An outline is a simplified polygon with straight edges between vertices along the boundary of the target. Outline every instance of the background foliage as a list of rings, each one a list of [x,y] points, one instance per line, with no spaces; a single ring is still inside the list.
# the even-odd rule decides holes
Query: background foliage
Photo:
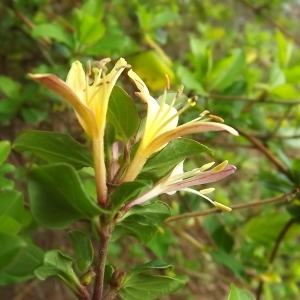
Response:
[[[242,0],[125,1],[121,0],[103,1],[68,1],[60,2],[41,0],[19,1],[5,0],[0,3],[0,118],[1,128],[0,135],[0,231],[1,244],[0,257],[0,285],[14,284],[0,289],[1,299],[51,299],[49,292],[55,290],[54,299],[72,299],[72,295],[56,281],[42,282],[34,279],[27,283],[18,283],[33,277],[33,270],[41,263],[43,251],[58,248],[72,256],[72,233],[69,241],[66,234],[70,228],[63,231],[51,231],[38,224],[28,209],[28,196],[34,183],[34,173],[29,180],[30,184],[27,191],[28,169],[37,164],[43,166],[36,171],[49,173],[43,156],[36,157],[29,153],[10,152],[10,145],[24,129],[37,129],[70,134],[84,145],[85,139],[71,109],[59,98],[27,78],[26,73],[55,73],[64,79],[71,63],[75,58],[83,62],[92,59],[124,57],[159,97],[165,84],[164,74],[168,74],[175,92],[180,83],[184,84],[186,94],[199,96],[196,107],[184,113],[184,121],[190,120],[206,108],[240,132],[240,138],[211,133],[195,137],[213,150],[215,161],[227,159],[239,169],[236,173],[222,182],[214,195],[215,200],[230,206],[245,204],[230,213],[211,215],[168,222],[160,227],[154,239],[148,241],[147,237],[139,237],[143,244],[132,238],[120,239],[109,248],[109,261],[122,269],[129,265],[145,263],[150,259],[163,259],[176,266],[173,270],[166,267],[160,274],[185,274],[190,278],[185,287],[165,299],[225,299],[231,283],[250,291],[259,299],[298,299],[300,278],[299,253],[299,201],[289,194],[300,185],[299,153],[300,91],[300,41],[298,37],[300,8],[299,1],[265,0],[246,1]],[[177,193],[163,198],[170,206],[174,215],[194,211],[202,211],[208,208],[206,203],[195,196]],[[211,161],[211,155],[205,152],[188,162],[193,167]],[[87,173],[81,173],[86,189],[94,193]],[[61,171],[75,176],[74,169],[61,163]],[[72,164],[75,169],[89,166],[89,162],[78,159],[79,166]],[[22,134],[14,145],[15,150],[22,151]],[[31,272],[19,263],[24,256],[31,267]],[[50,252],[48,261],[50,266],[52,257],[61,257],[62,253]],[[124,75],[126,90],[135,90]],[[232,288],[228,299],[233,300],[238,288]],[[264,206],[262,200],[278,197],[270,204]],[[8,210],[4,203],[4,199],[12,204]],[[85,262],[77,266],[84,271]],[[40,268],[39,279],[45,276]],[[138,103],[142,116],[144,108]],[[288,192],[290,197],[279,197]]]

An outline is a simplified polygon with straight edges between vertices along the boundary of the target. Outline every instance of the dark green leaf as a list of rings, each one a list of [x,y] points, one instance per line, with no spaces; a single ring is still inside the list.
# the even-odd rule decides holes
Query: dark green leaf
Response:
[[[177,290],[183,286],[189,279],[185,276],[170,277],[164,276],[156,276],[140,274],[132,277],[125,281],[125,285],[121,290],[119,294],[123,300],[149,300],[156,299],[164,295],[167,295]]]
[[[77,265],[81,272],[82,272],[86,271],[88,267],[89,268],[93,261],[94,253],[92,244],[90,239],[89,236],[84,233],[80,231],[73,230],[68,233],[71,240],[72,245],[75,255]]]
[[[18,85],[20,84],[15,81],[14,81],[10,78],[6,76],[0,76],[0,91],[1,91],[11,100],[18,98],[20,86]],[[10,100],[9,102],[6,102],[10,105],[12,104]]]
[[[212,256],[213,258],[217,263],[226,267],[234,273],[236,277],[240,279],[241,280],[243,279],[245,275],[244,272],[244,268],[242,264],[232,256],[220,249],[217,249],[212,252]]]
[[[87,195],[79,178],[73,167],[67,164],[60,163],[62,164],[57,164],[39,167],[35,168],[29,175],[29,195],[32,214],[37,221],[44,226],[54,229],[63,229],[75,221],[81,219],[91,219],[103,212],[95,202]]]
[[[150,189],[151,187],[152,186],[148,182],[140,180],[135,180],[137,181],[122,183],[114,192],[111,198],[112,203],[115,209],[116,209],[120,208],[123,204],[127,203],[135,199],[144,192]]]
[[[136,132],[138,128],[140,121],[137,112],[136,107],[133,101],[130,97],[124,90],[117,86],[115,86],[111,94],[108,106],[107,120],[113,124],[115,128],[117,133],[123,140],[128,141]]]
[[[19,152],[30,151],[39,157],[51,163],[64,162],[72,165],[74,168],[79,169],[85,167],[93,166],[93,161],[91,151],[87,148],[83,146],[76,141],[70,136],[65,134],[48,132],[38,131],[26,131],[19,135],[16,139],[13,144],[13,148]]]
[[[230,292],[228,296],[227,300],[255,300],[255,298],[248,292],[242,289],[238,288],[232,284],[231,283],[231,287]]]
[[[8,190],[1,193],[0,194],[0,216],[3,215],[9,216],[21,223],[22,222],[23,212],[23,197],[21,193],[17,191],[12,190]],[[1,228],[1,224],[0,222],[0,226]]]
[[[151,179],[156,181],[169,174],[173,170],[176,165],[187,157],[205,152],[212,152],[209,148],[193,140],[181,138],[175,140],[171,142],[165,147],[157,154],[149,159],[147,161],[143,168],[141,173],[138,178],[144,179]]]

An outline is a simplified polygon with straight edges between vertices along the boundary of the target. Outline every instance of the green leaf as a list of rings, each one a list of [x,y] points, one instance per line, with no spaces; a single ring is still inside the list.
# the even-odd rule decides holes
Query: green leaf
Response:
[[[41,263],[43,259],[43,251],[34,245],[25,241],[21,237],[15,236],[11,236],[1,233],[0,234],[0,241],[1,245],[0,256],[0,286],[19,282],[23,281],[28,280],[34,277],[34,271]]]
[[[103,4],[102,0],[87,0],[83,5],[80,10],[86,13],[91,15],[99,20],[102,18],[103,12]]]
[[[234,49],[229,57],[222,59],[215,65],[212,71],[211,75],[209,79],[211,83],[211,88],[213,89],[222,90],[231,85],[237,78],[240,74],[245,64],[245,56],[244,52],[240,49]]]
[[[25,131],[18,136],[15,140],[13,144],[13,149],[20,152],[29,151],[50,163],[56,163],[63,162],[67,163],[71,165],[76,169],[80,169],[86,167],[93,166],[93,161],[91,151],[87,148],[83,146],[76,141],[70,136],[65,134],[48,132],[40,131]]]
[[[212,152],[209,148],[193,140],[181,138],[175,140],[171,142],[165,147],[157,154],[149,159],[147,161],[138,177],[140,179],[149,179],[157,181],[170,173],[178,163],[188,157],[205,152]]]
[[[292,40],[288,40],[278,29],[276,32],[277,45],[278,49],[277,53],[278,55],[279,64],[281,68],[285,68],[287,67],[291,57],[292,52],[293,44]]]
[[[144,192],[150,189],[151,189],[152,185],[148,183],[150,182],[139,180],[134,180],[136,181],[122,183],[120,186],[118,186],[114,192],[111,197],[111,201],[115,210],[118,210],[122,205],[131,201],[135,199]]]
[[[292,84],[296,84],[300,83],[300,66],[298,65],[297,65],[290,68],[284,70],[284,73],[286,78],[286,82]]]
[[[72,35],[66,32],[62,26],[58,23],[52,22],[53,23],[41,24],[40,24],[36,26],[32,29],[31,34],[34,38],[47,37],[55,40],[66,45],[70,48],[74,47],[73,46],[73,40]]]
[[[270,90],[272,90],[278,86],[284,85],[286,83],[285,76],[284,72],[283,71],[278,65],[274,64],[271,69],[270,73],[269,84]]]
[[[254,217],[248,221],[245,225],[243,229],[243,234],[249,237],[255,241],[255,242],[260,244],[269,245],[273,244],[276,239],[287,223],[291,218],[290,214],[286,212],[277,212],[275,213],[269,214],[261,216]],[[294,224],[285,236],[286,238],[297,235],[297,232],[299,232],[300,225]]]
[[[40,280],[44,280],[49,277],[57,277],[61,279],[69,285],[71,285],[74,283],[80,285],[79,281],[75,274],[75,273],[72,267],[73,261],[70,257],[64,254],[57,250],[53,250],[46,253],[44,258],[43,265],[37,268],[34,273]]]
[[[226,267],[234,273],[236,277],[240,279],[241,281],[245,277],[243,265],[237,260],[235,258],[224,251],[220,249],[215,249],[217,250],[213,250],[212,255],[213,258],[217,263]]]
[[[161,260],[154,260],[142,265],[132,267],[128,275],[128,277],[131,277],[146,271],[151,271],[159,269],[168,269],[168,270],[173,268],[172,265],[168,264],[165,262]]]
[[[77,16],[78,21],[76,25],[77,25],[78,41],[83,44],[91,44],[97,42],[104,35],[105,31],[105,27],[103,23],[101,23],[99,16],[95,17],[91,14],[85,12],[81,10],[76,10]]]
[[[29,194],[31,209],[33,216],[41,225],[54,229],[62,229],[73,223],[75,221],[81,219],[92,219],[104,211],[87,195],[79,178],[73,167],[67,164],[60,163],[62,164],[57,164],[39,167],[33,169],[29,176]]]
[[[149,242],[154,236],[158,229],[157,224],[162,222],[166,219],[171,215],[170,208],[164,203],[160,201],[155,202],[147,205],[137,205],[132,208],[123,217],[120,221],[115,228],[113,232],[113,241],[125,235],[130,235],[136,237],[140,242],[145,243]]]
[[[19,97],[19,91],[20,87],[18,83],[14,81],[10,78],[6,76],[0,76],[0,91],[2,91],[6,96],[8,98],[11,100],[13,100]],[[7,103],[9,103],[10,107],[12,105],[11,101]]]
[[[227,300],[255,300],[255,299],[250,293],[245,290],[238,288],[232,284],[231,283],[231,287],[230,292],[228,296]]]
[[[181,81],[184,86],[188,89],[202,96],[207,96],[208,93],[205,90],[198,78],[197,74],[191,72],[188,68],[181,65],[179,66],[178,66],[176,71],[177,73],[178,78],[181,78]]]
[[[89,236],[84,233],[80,231],[73,230],[68,233],[74,250],[77,265],[81,272],[85,271],[89,268],[93,261],[94,253],[92,244],[90,239]]]
[[[128,141],[136,132],[138,128],[140,122],[136,107],[133,101],[130,97],[124,90],[117,86],[115,86],[111,94],[108,106],[107,120],[113,124],[115,128],[117,133],[124,141]]]
[[[162,258],[162,259],[166,257],[169,249],[172,244],[173,239],[173,235],[170,230],[166,227],[160,225],[160,229],[157,233],[151,240],[151,241],[147,243],[147,247],[151,249],[151,250],[157,257]]]
[[[0,144],[0,165],[6,160],[10,152],[10,142],[8,141],[1,141]]]
[[[23,211],[23,199],[22,194],[16,191],[12,190],[5,190],[0,195],[0,232],[13,235],[17,234],[20,229],[22,225]]]
[[[293,85],[289,84],[284,84],[282,85],[276,86],[276,87],[270,90],[270,94],[281,99],[295,99],[295,100],[299,98],[299,93],[295,87]]]
[[[129,278],[129,280],[126,280],[124,285],[119,294],[123,300],[149,300],[156,299],[164,295],[167,295],[174,292],[183,286],[189,279],[185,276],[170,277],[164,276],[156,276],[150,275],[140,274]]]
[[[213,216],[209,216],[204,220],[204,224],[203,224],[205,228],[216,244],[218,248],[224,250],[224,251],[229,253],[232,249],[234,244],[234,239],[226,230],[225,226],[221,223],[217,217]]]

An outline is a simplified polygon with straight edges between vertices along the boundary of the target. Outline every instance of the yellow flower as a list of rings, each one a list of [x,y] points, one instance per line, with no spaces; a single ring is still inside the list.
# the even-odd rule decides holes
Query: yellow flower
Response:
[[[211,119],[216,118],[215,116],[202,120],[202,119],[208,112],[207,110],[197,118],[189,122],[177,127],[179,115],[190,106],[195,104],[195,100],[190,98],[186,105],[178,111],[174,107],[177,98],[175,97],[171,105],[165,104],[166,94],[160,104],[151,96],[147,87],[140,77],[134,72],[131,69],[128,73],[129,77],[133,80],[140,92],[136,93],[148,107],[144,131],[140,144],[135,156],[128,169],[123,181],[130,181],[134,180],[141,170],[147,159],[154,153],[162,149],[166,144],[175,139],[184,135],[209,131],[227,131],[234,135],[238,135],[238,131],[227,125],[215,122],[210,122]],[[222,120],[220,117],[218,120]]]
[[[112,70],[108,75],[104,74],[106,69],[105,65],[111,60],[107,58],[93,64],[97,67],[91,68],[89,64],[87,68],[87,73],[84,72],[82,65],[79,61],[74,61],[67,76],[66,83],[53,74],[29,74],[30,77],[42,84],[55,93],[65,99],[68,103],[72,105],[76,113],[78,119],[81,125],[91,139],[98,139],[102,137],[105,127],[108,103],[111,92],[118,78],[124,69],[128,66],[126,61],[122,58],[118,61]],[[90,84],[90,74],[93,73],[94,80],[92,84]]]

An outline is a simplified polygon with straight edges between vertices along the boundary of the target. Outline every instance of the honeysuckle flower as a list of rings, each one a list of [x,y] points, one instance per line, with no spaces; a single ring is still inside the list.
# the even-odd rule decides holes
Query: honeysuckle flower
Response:
[[[94,158],[94,164],[97,192],[98,203],[102,206],[106,205],[107,196],[106,175],[106,169],[104,157],[104,134],[106,123],[106,117],[109,99],[111,92],[118,78],[124,69],[128,67],[127,63],[124,58],[119,59],[110,73],[106,75],[106,64],[111,60],[107,58],[94,63],[95,67],[92,68],[88,62],[87,67],[87,72],[84,72],[82,65],[79,61],[75,61],[72,65],[65,82],[53,74],[28,74],[31,78],[42,84],[52,91],[66,100],[74,109],[78,119],[81,125],[92,141]],[[93,83],[90,85],[90,76],[93,75]]]
[[[210,118],[203,119],[203,117],[209,113],[208,111],[203,112],[199,117],[185,124],[178,126],[178,119],[180,114],[190,106],[195,104],[195,99],[193,98],[189,99],[187,104],[178,111],[177,111],[174,106],[177,99],[176,96],[170,105],[165,103],[166,97],[166,92],[160,104],[151,96],[146,85],[136,73],[131,70],[128,73],[129,77],[133,80],[140,92],[136,93],[148,107],[145,125],[143,135],[140,144],[133,160],[129,166],[124,178],[123,181],[131,181],[135,179],[141,170],[147,159],[154,153],[160,150],[169,142],[184,135],[209,131],[226,131],[234,135],[238,135],[238,132],[230,126],[220,123],[209,121],[214,119],[222,122],[222,119],[211,115],[209,115]]]
[[[185,191],[193,193],[198,195],[204,198],[210,202],[215,206],[223,210],[230,211],[231,209],[224,205],[212,200],[205,195],[206,194],[214,190],[213,188],[197,191],[187,187],[203,184],[205,184],[218,181],[222,179],[235,172],[236,168],[225,161],[212,169],[208,170],[212,167],[213,163],[206,164],[201,167],[188,172],[183,171],[183,161],[177,165],[171,173],[162,179],[151,189],[140,196],[134,200],[130,202],[123,207],[123,211],[129,210],[132,206],[143,203],[158,196],[158,195],[166,193],[169,194],[173,194],[178,191]]]
[[[83,70],[82,65],[79,61],[75,61],[72,65],[65,82],[53,74],[28,74],[31,78],[42,84],[52,91],[66,100],[74,109],[78,119],[81,125],[91,139],[99,139],[103,133],[105,126],[108,103],[111,92],[118,78],[124,69],[128,67],[127,63],[124,58],[119,59],[110,73],[106,75],[105,71],[106,69],[105,65],[110,61],[109,57],[100,61],[94,63],[96,67],[91,68],[89,62],[87,65],[87,73]],[[90,85],[90,76],[93,75],[93,83]]]

